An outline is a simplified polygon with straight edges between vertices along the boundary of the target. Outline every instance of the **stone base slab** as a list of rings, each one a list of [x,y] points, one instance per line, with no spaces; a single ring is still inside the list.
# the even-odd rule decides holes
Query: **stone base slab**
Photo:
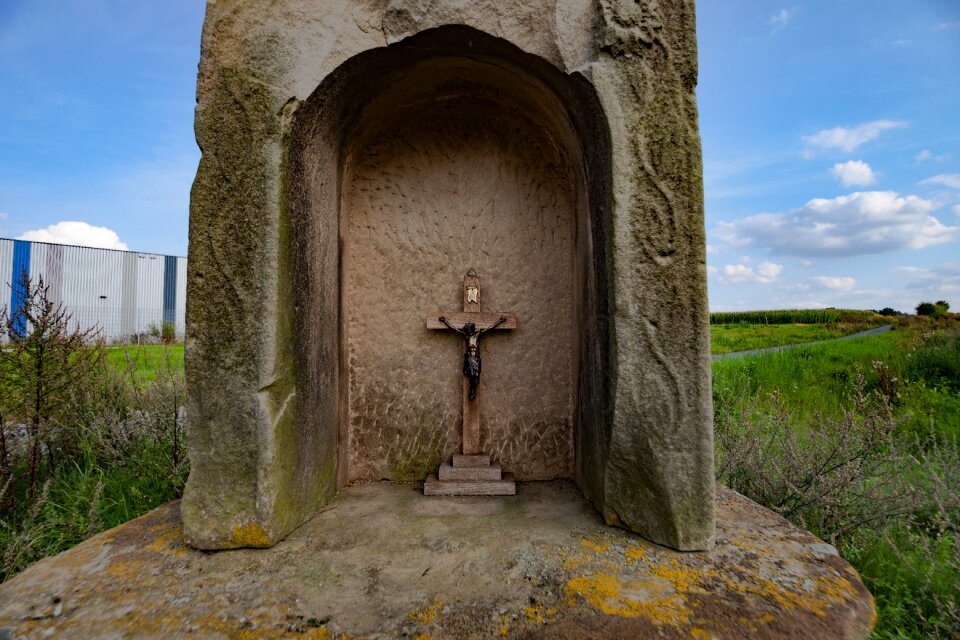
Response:
[[[442,480],[432,473],[425,482],[423,491],[425,496],[511,496],[516,494],[516,485],[513,473],[504,473],[502,478],[495,479],[459,480]]]
[[[516,498],[424,497],[415,484],[373,483],[345,487],[324,511],[272,548],[203,552],[185,546],[178,502],[169,503],[138,519],[101,534],[60,555],[40,561],[0,586],[0,637],[50,638],[402,638],[610,638],[811,639],[867,638],[874,619],[873,601],[855,571],[828,545],[736,493],[721,488],[718,493],[716,546],[710,552],[674,552],[619,529],[607,527],[572,483],[520,483]]]

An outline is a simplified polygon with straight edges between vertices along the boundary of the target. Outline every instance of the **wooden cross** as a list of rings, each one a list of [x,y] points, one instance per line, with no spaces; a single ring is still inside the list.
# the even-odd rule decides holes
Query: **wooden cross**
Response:
[[[508,312],[481,312],[480,279],[472,268],[463,279],[463,310],[454,312],[439,312],[428,317],[426,321],[427,329],[448,330],[452,326],[455,330],[460,330],[469,323],[473,323],[477,332],[489,330],[509,330],[517,328],[516,314]],[[475,398],[471,400],[469,396],[470,379],[464,374],[463,379],[463,456],[477,456],[481,454],[480,446],[479,411],[479,389],[477,389]],[[440,319],[445,319],[449,326]]]

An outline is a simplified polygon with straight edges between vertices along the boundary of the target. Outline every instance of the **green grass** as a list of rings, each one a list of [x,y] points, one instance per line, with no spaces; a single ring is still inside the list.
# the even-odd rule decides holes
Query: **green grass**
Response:
[[[841,323],[823,324],[803,324],[799,323],[779,324],[758,324],[739,323],[735,324],[711,324],[711,354],[723,354],[779,346],[826,340],[842,337],[864,330],[863,325]]]
[[[927,489],[934,478],[946,478],[951,504],[924,506],[919,513],[861,527],[856,533],[837,542],[843,556],[857,568],[874,597],[879,615],[875,638],[952,638],[960,605],[960,553],[958,549],[958,478],[957,442],[960,438],[960,333],[955,329],[933,333],[900,327],[885,334],[735,359],[717,360],[712,365],[716,423],[751,430],[763,420],[744,422],[738,413],[745,406],[758,415],[784,415],[801,430],[814,431],[815,426],[837,418],[852,405],[857,370],[863,374],[866,392],[876,392],[890,401],[898,425],[894,436],[915,454],[914,468],[901,470],[923,497],[933,494]],[[753,326],[756,337],[744,330],[742,343],[767,339],[767,327]],[[748,438],[762,436],[750,430]]]
[[[867,391],[879,390],[891,396],[905,431],[921,436],[934,432],[960,438],[960,394],[950,388],[941,376],[944,362],[931,364],[932,378],[922,377],[917,368],[940,356],[933,356],[919,346],[919,334],[911,330],[896,329],[879,335],[817,345],[806,346],[786,351],[717,361],[712,364],[714,404],[720,408],[732,406],[743,398],[755,396],[764,397],[774,393],[803,420],[816,420],[820,414],[838,415],[841,407],[849,403],[853,380],[858,369],[864,376]]]
[[[106,353],[109,364],[117,371],[127,376],[132,371],[138,377],[146,381],[155,380],[159,366],[169,360],[170,370],[183,370],[184,344],[150,344],[148,345],[131,345],[106,347]]]

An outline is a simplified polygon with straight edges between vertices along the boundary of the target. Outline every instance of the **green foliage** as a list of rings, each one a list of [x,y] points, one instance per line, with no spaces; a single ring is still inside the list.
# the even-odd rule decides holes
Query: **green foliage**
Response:
[[[904,315],[899,311],[890,307],[886,307],[876,312],[880,315],[886,317],[898,317]]]
[[[857,569],[875,598],[878,611],[876,638],[954,638],[960,626],[960,394],[957,390],[960,333],[955,324],[941,324],[940,332],[920,334],[904,325],[901,329],[871,337],[713,363],[718,479],[834,543]]]
[[[757,324],[830,324],[841,322],[853,322],[874,319],[877,315],[873,310],[834,309],[793,310],[744,311],[740,312],[718,312],[710,314],[710,324],[734,324],[738,323]]]
[[[944,301],[939,301],[935,303],[927,302],[922,302],[916,306],[916,314],[919,316],[927,316],[936,319],[942,318],[946,316],[950,306],[948,302]]]
[[[70,331],[70,316],[50,301],[42,281],[35,287],[26,279],[23,286],[29,293],[20,312],[27,320],[28,331],[16,331],[8,318],[5,325],[12,344],[0,351],[0,474],[0,581],[39,558],[64,550],[105,528],[120,524],[180,494],[187,475],[181,409],[184,393],[182,357],[159,357],[152,363],[150,380],[136,365],[109,366],[103,345],[94,332]]]
[[[929,387],[945,389],[954,392],[960,392],[960,335],[954,334],[933,334],[918,342],[908,353],[904,362],[903,373],[912,382],[921,382]]]

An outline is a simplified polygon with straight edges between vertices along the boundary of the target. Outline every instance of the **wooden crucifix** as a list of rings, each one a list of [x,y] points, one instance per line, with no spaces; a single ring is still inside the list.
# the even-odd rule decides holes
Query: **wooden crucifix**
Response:
[[[480,455],[479,428],[479,391],[478,387],[480,372],[479,338],[484,333],[491,330],[508,330],[517,328],[516,316],[509,312],[481,312],[480,307],[480,279],[472,268],[463,279],[463,310],[455,312],[440,312],[428,317],[426,323],[428,329],[453,330],[464,338],[465,346],[463,373],[463,455]]]

